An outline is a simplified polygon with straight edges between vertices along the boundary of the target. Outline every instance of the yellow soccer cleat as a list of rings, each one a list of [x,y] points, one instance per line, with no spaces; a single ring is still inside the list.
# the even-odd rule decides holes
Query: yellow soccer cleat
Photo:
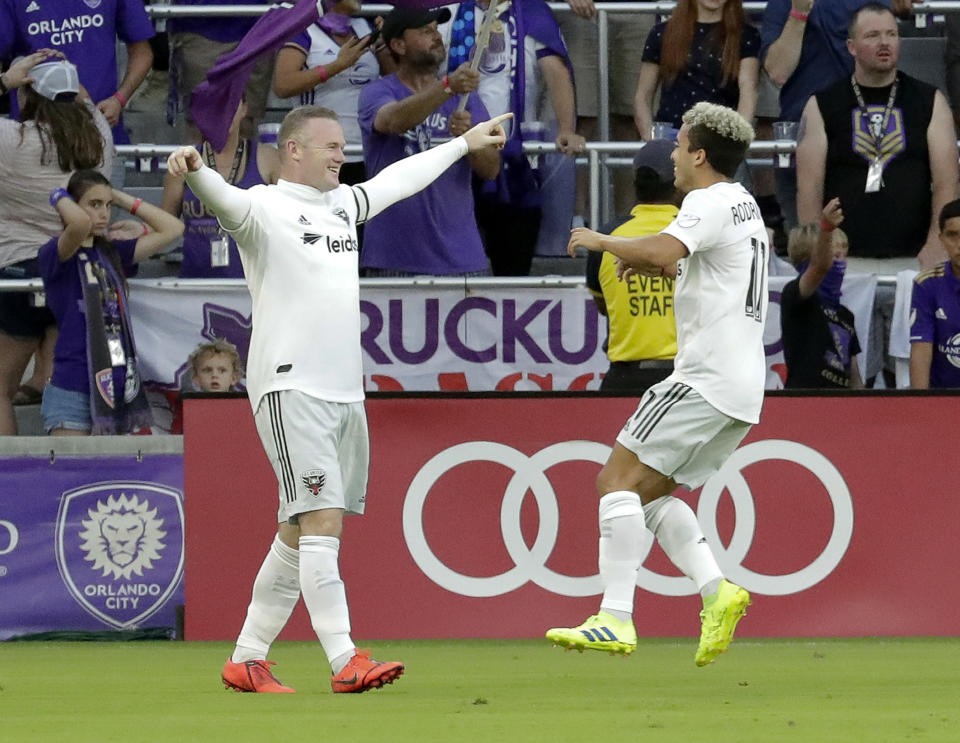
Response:
[[[749,593],[744,589],[726,580],[722,580],[714,601],[708,608],[704,608],[700,613],[701,623],[701,636],[695,659],[696,666],[707,666],[720,654],[726,651],[733,637],[737,624],[751,602]]]
[[[575,649],[581,652],[585,649],[597,650],[617,654],[628,655],[636,649],[637,639],[635,628],[631,621],[620,621],[606,612],[600,611],[597,615],[591,616],[580,626],[572,628],[551,628],[546,633],[546,637],[556,645],[569,649]]]

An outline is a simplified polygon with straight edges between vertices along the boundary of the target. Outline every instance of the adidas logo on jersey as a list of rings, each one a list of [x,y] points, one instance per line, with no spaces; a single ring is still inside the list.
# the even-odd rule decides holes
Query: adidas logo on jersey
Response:
[[[312,226],[312,224],[305,216],[301,214],[298,219],[298,223],[305,226]]]
[[[935,314],[936,318],[942,320],[947,320],[947,316],[943,309],[938,307]]]
[[[35,12],[40,10],[40,7],[36,1],[37,0],[32,0],[25,10],[26,13],[30,13]]]

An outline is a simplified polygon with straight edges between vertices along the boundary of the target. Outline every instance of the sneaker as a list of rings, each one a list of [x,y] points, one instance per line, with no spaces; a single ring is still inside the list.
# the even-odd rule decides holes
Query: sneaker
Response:
[[[628,655],[636,649],[637,637],[632,621],[620,621],[606,612],[600,611],[597,615],[591,616],[580,626],[573,628],[552,628],[546,632],[546,637],[556,645],[569,649],[575,649],[581,652],[585,649],[604,651],[616,654]]]
[[[721,653],[726,651],[733,637],[737,624],[751,602],[749,593],[744,589],[726,580],[722,580],[713,604],[700,612],[702,628],[699,646],[695,656],[695,664],[700,667],[710,664]]]
[[[242,692],[269,693],[295,693],[295,690],[282,684],[272,673],[269,667],[276,663],[264,660],[251,660],[236,664],[228,657],[222,672],[222,680],[226,688]]]
[[[357,650],[356,653],[338,674],[332,676],[331,685],[334,693],[361,693],[373,688],[378,688],[394,682],[404,671],[404,664],[397,662],[382,662],[371,659],[369,650]]]

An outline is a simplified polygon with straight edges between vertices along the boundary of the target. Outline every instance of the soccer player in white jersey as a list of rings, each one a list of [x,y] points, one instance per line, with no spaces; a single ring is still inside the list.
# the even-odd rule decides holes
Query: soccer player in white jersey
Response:
[[[573,230],[567,250],[573,255],[577,247],[613,253],[625,268],[649,275],[676,275],[674,300],[678,348],[673,375],[646,391],[636,411],[619,433],[611,455],[596,479],[599,501],[599,570],[604,591],[599,612],[577,627],[550,629],[545,636],[562,647],[630,654],[636,647],[636,634],[632,619],[637,573],[643,558],[644,529],[651,531],[674,564],[694,581],[703,598],[702,631],[694,663],[704,667],[728,648],[737,624],[750,602],[749,592],[725,579],[689,505],[670,494],[679,486],[692,490],[702,485],[734,451],[759,417],[764,395],[765,363],[762,335],[766,311],[768,246],[763,220],[754,198],[732,179],[754,136],[750,125],[732,109],[701,102],[685,113],[673,155],[676,187],[686,194],[677,217],[659,234],[646,237],[612,237],[581,228]]]
[[[253,328],[248,360],[247,386],[258,432],[279,481],[278,532],[254,582],[251,602],[234,651],[222,671],[225,686],[246,692],[293,693],[272,675],[267,654],[302,593],[314,629],[331,665],[333,692],[361,692],[391,683],[403,673],[402,663],[373,661],[367,651],[357,651],[351,639],[348,607],[337,561],[344,513],[360,514],[364,511],[369,452],[361,363],[357,225],[425,187],[464,154],[502,147],[506,137],[500,123],[510,114],[479,124],[451,141],[391,165],[369,181],[353,186],[340,185],[338,175],[344,159],[344,136],[334,111],[316,106],[303,106],[288,113],[278,134],[281,167],[279,183],[242,190],[228,184],[216,171],[205,166],[195,147],[180,147],[169,156],[169,172],[186,176],[187,183],[238,244],[253,306]]]

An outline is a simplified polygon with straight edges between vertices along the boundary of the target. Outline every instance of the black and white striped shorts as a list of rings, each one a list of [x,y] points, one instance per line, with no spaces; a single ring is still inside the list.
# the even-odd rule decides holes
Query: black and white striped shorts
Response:
[[[649,388],[643,396],[635,413],[630,417],[617,437],[617,442],[637,455],[640,461],[691,490],[701,486],[737,448],[751,428],[751,424],[731,417],[717,410],[692,388],[682,383],[666,380]]]
[[[260,438],[278,480],[279,488],[278,522],[284,522],[305,512],[329,508],[341,508],[347,513],[360,514],[364,512],[369,464],[369,438],[363,402],[339,403],[322,400],[296,390],[283,390],[266,393],[262,398],[254,417]]]

